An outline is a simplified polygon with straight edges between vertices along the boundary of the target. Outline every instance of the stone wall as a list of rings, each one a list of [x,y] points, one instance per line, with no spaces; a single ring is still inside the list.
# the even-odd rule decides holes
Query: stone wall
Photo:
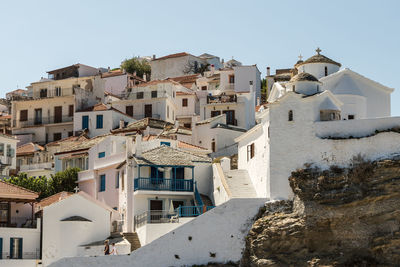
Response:
[[[242,266],[400,266],[400,213],[398,208],[400,203],[400,159],[383,160],[371,162],[364,161],[361,157],[355,157],[352,161],[349,168],[341,168],[333,165],[328,171],[310,167],[293,172],[289,179],[291,187],[295,195],[294,201],[281,201],[269,203],[265,208],[262,215],[254,224],[246,240],[246,251],[242,261]]]

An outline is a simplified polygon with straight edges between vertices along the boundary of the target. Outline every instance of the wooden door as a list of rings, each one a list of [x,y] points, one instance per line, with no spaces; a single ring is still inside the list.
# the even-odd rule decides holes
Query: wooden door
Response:
[[[62,106],[58,106],[54,107],[54,123],[58,123],[62,122]]]
[[[126,114],[130,116],[133,116],[133,106],[126,106]]]
[[[147,104],[146,106],[145,104],[145,118],[150,117],[151,119],[152,115],[152,106],[151,104]]]
[[[232,125],[236,125],[235,120],[235,111],[233,110],[226,110],[222,112],[225,114],[226,114],[226,118],[227,124]]]

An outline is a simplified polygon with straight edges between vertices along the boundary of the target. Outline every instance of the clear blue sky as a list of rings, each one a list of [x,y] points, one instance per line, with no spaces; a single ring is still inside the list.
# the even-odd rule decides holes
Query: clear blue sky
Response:
[[[118,67],[122,59],[136,55],[145,56],[154,54],[161,56],[172,53],[185,51],[197,55],[206,52],[227,59],[234,57],[245,64],[257,64],[264,76],[267,65],[273,69],[290,67],[297,61],[297,57],[300,53],[307,58],[313,55],[317,45],[321,48],[323,54],[364,75],[385,85],[396,89],[392,96],[392,115],[400,115],[400,75],[399,70],[400,58],[399,54],[400,44],[400,1],[305,1],[249,1],[220,0],[186,1],[162,0],[158,1],[80,0],[57,1],[28,0],[24,1],[0,1],[0,96],[17,87],[22,88],[46,75],[46,71],[76,63],[81,63],[97,67]]]

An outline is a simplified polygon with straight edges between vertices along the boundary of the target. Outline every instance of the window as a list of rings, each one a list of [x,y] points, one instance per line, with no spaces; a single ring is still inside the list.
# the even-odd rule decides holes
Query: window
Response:
[[[255,146],[253,142],[252,144],[247,146],[247,161],[248,161],[254,157],[255,155]]]
[[[116,173],[116,179],[115,184],[116,182],[116,188],[119,188],[119,174],[120,174],[118,170]]]
[[[288,121],[293,121],[293,112],[291,109],[288,113]]]
[[[234,78],[236,77],[233,75],[229,75],[229,76],[228,80],[230,84],[233,84],[235,80]]]
[[[206,91],[207,90],[207,86],[202,86],[201,89],[202,91]]]
[[[325,66],[325,76],[328,76],[328,68],[329,67]]]
[[[22,259],[23,243],[23,239],[21,238],[17,238],[13,237],[11,238],[10,239],[10,258],[13,259]]]
[[[144,97],[144,92],[137,92],[137,99],[143,99]]]
[[[12,153],[13,155],[12,151],[11,146],[10,144],[7,144],[7,149],[6,154],[7,152],[7,157],[12,157],[13,156]]]
[[[211,145],[212,151],[213,152],[217,151],[216,150],[216,145],[215,141],[212,141]]]
[[[61,87],[55,87],[55,96],[61,96]]]
[[[191,129],[191,123],[184,123],[184,125],[183,126],[188,129]]]
[[[53,141],[57,141],[62,139],[62,133],[54,133],[53,136]]]
[[[151,173],[150,182],[153,184],[158,184],[163,183],[164,176],[164,172],[160,171],[158,167],[155,167],[151,166]]]
[[[221,111],[211,111],[211,117],[215,117],[221,115]]]
[[[348,120],[353,120],[355,117],[355,115],[348,115]]]
[[[151,97],[153,98],[157,98],[157,91],[151,91]]]
[[[124,174],[125,176],[124,169],[121,173],[121,178],[122,190],[124,190]]]
[[[82,116],[82,129],[89,129],[89,116],[85,115],[86,116]]]
[[[99,192],[104,192],[106,189],[106,176],[107,175],[104,174],[100,175],[100,185]]]
[[[104,158],[105,156],[105,152],[99,152],[98,154],[98,158]]]
[[[40,89],[40,98],[48,97],[47,96],[47,89]]]
[[[188,99],[187,98],[183,98],[182,101],[182,107],[187,107],[188,105]]]
[[[4,143],[0,143],[0,156],[3,156],[4,154]]]
[[[68,137],[74,136],[73,135],[73,131],[69,131],[68,133]]]
[[[74,105],[69,105],[69,115],[68,113],[69,117],[72,117],[74,113]]]
[[[160,142],[160,145],[170,146],[170,142]]]
[[[35,116],[34,114],[34,124],[37,125],[38,125],[42,124],[42,110],[41,108],[39,109],[35,109],[34,112]]]
[[[131,104],[130,106],[126,106],[126,114],[130,116],[133,116],[133,107]]]
[[[27,121],[28,115],[28,110],[21,110],[20,113],[20,121]]]
[[[103,115],[97,115],[96,118],[96,128],[98,129],[102,129],[103,127]]]

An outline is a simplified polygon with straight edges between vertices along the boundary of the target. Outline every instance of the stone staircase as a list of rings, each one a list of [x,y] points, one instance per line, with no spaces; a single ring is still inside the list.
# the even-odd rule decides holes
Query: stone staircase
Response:
[[[257,198],[257,194],[252,183],[248,174],[247,170],[237,169],[235,170],[230,170],[225,172],[224,171],[225,179],[232,194],[232,198]]]
[[[124,233],[122,234],[125,239],[131,244],[131,252],[141,247],[140,241],[136,232],[132,233]]]

